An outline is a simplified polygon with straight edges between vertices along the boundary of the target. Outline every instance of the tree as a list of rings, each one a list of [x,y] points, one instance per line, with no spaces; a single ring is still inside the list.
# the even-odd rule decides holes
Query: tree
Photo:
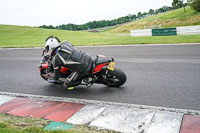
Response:
[[[195,11],[200,12],[200,0],[189,0],[188,2],[192,9],[197,10]]]
[[[184,8],[184,12],[186,12],[184,1],[185,0],[182,0],[182,5]]]
[[[174,9],[181,8],[183,6],[183,2],[180,0],[173,0],[172,5],[174,8]]]
[[[140,12],[138,12],[137,17],[138,18],[140,19],[142,17],[142,13]]]
[[[135,14],[130,16],[131,20],[136,20],[137,16]]]
[[[155,14],[155,11],[152,9],[149,10],[149,15],[151,15]]]

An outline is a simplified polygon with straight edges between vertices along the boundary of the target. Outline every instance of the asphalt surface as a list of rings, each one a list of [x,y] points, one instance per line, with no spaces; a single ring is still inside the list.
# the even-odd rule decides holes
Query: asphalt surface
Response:
[[[124,70],[127,75],[127,81],[121,88],[108,87],[96,84],[89,88],[82,86],[78,87],[74,90],[68,90],[60,85],[50,84],[41,78],[39,74],[39,70],[37,67],[40,62],[42,50],[41,48],[33,49],[0,49],[0,91],[5,92],[22,93],[29,94],[75,98],[95,100],[126,103],[145,105],[176,108],[200,110],[200,44],[192,44],[184,45],[180,44],[178,45],[155,45],[133,46],[122,46],[100,47],[78,47],[79,50],[86,51],[89,55],[94,56],[98,54],[106,55],[112,57],[116,60],[116,67]]]

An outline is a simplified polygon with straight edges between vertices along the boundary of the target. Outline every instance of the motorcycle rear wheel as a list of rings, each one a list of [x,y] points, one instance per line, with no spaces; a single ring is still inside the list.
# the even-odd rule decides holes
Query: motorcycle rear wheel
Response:
[[[106,74],[106,78],[105,81],[107,82],[104,82],[104,84],[110,87],[120,87],[121,86],[125,83],[127,78],[126,79],[126,75],[121,69],[115,68],[115,70],[114,71],[110,71],[109,69],[107,76]]]

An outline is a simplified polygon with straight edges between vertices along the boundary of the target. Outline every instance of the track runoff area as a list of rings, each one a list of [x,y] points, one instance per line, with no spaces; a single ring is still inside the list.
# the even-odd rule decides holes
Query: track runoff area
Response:
[[[164,133],[200,133],[200,111],[194,110],[188,110],[172,108],[168,108],[151,106],[140,105],[121,103],[116,103],[101,101],[88,100],[72,98],[66,98],[46,96],[15,93],[4,92],[0,92],[0,113],[5,113],[11,115],[23,117],[31,117],[42,118],[50,120],[53,122],[60,122],[55,124],[58,127],[65,127],[61,124],[68,123],[72,125],[87,125],[92,127],[96,127],[120,132],[135,133],[143,132],[148,133],[157,133],[155,132]],[[48,125],[46,128],[52,125]]]

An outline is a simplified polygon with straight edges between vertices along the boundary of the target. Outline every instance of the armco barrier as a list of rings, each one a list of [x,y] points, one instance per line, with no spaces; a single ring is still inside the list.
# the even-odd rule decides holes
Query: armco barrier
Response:
[[[200,34],[200,26],[186,26],[182,27],[177,27],[177,34],[180,35],[189,35],[196,34]]]
[[[130,33],[131,36],[152,36],[152,30],[150,29],[142,29],[140,30],[131,30]]]
[[[176,28],[163,28],[161,29],[152,29],[152,36],[166,36],[173,35],[177,35]]]
[[[186,26],[173,28],[169,28],[155,29],[147,29],[135,30],[131,30],[130,33],[131,36],[162,36],[177,35],[185,35],[200,34],[200,25],[196,26]]]
[[[173,35],[177,35],[177,33],[176,28],[163,28],[161,29],[147,29],[135,30],[131,30],[130,33],[131,36],[166,36]]]

